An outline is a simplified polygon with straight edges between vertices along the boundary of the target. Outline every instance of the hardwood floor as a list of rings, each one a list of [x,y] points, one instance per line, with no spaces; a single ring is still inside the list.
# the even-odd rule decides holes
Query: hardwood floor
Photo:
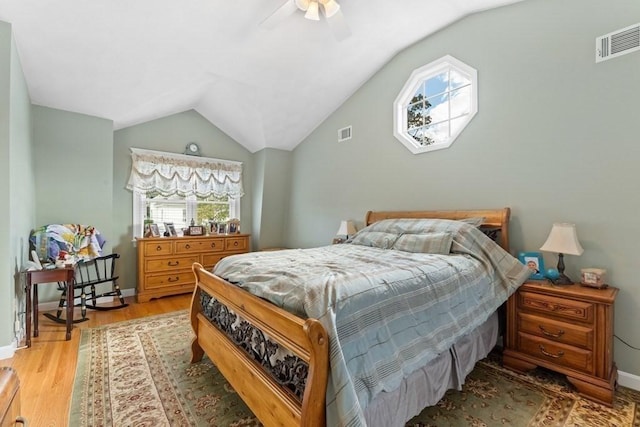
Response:
[[[189,308],[191,294],[155,299],[145,303],[136,303],[133,298],[128,298],[129,307],[110,311],[100,311],[88,310],[87,315],[91,320],[74,325],[71,341],[65,341],[65,326],[51,321],[39,313],[39,337],[32,339],[32,347],[18,350],[12,359],[0,360],[0,366],[11,366],[17,371],[20,382],[20,395],[22,414],[32,427],[47,426],[67,426],[69,408],[76,367],[81,328],[89,328],[122,321]],[[73,315],[80,317],[79,308]]]

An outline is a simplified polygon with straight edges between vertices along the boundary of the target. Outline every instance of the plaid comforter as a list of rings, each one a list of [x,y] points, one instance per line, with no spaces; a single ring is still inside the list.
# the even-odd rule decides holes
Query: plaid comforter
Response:
[[[215,274],[300,316],[316,318],[324,325],[330,337],[330,375],[327,393],[327,426],[365,426],[363,410],[381,391],[397,389],[402,379],[446,350],[461,336],[468,333],[485,321],[530,274],[529,270],[475,227],[455,221],[430,220],[416,228],[387,219],[388,224],[377,227],[393,234],[444,232],[453,234],[451,253],[447,255],[416,253],[350,244],[342,244],[316,248],[242,254],[223,259],[214,267]]]

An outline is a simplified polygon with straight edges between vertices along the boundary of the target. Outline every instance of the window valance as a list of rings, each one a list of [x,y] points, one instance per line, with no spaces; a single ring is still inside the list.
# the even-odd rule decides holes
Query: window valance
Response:
[[[205,197],[209,196],[238,198],[244,195],[242,183],[242,163],[210,158],[206,158],[141,149],[131,148],[132,167],[127,189],[143,193],[155,191],[166,197],[176,195],[184,197],[194,195]]]

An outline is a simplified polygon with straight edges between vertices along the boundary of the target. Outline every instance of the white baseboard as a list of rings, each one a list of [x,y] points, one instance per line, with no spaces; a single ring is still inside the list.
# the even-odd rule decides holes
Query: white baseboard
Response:
[[[8,359],[13,357],[17,348],[15,341],[10,344],[11,345],[4,346],[0,346],[0,360],[4,359]]]
[[[636,390],[636,391],[640,391],[640,376],[634,375],[629,373],[618,371],[618,384],[625,387]]]

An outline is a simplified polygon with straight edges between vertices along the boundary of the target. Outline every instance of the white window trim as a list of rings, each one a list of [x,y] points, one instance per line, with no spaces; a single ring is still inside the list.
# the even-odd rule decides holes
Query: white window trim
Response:
[[[418,154],[431,151],[447,148],[452,145],[455,140],[466,127],[476,114],[478,109],[478,94],[477,71],[473,68],[453,57],[450,54],[436,60],[413,71],[394,102],[394,136],[409,150],[414,154]],[[407,129],[407,106],[417,90],[424,81],[441,73],[449,68],[453,68],[466,74],[471,79],[471,109],[465,124],[446,141],[425,146],[420,146],[416,143],[415,139],[408,134]]]

